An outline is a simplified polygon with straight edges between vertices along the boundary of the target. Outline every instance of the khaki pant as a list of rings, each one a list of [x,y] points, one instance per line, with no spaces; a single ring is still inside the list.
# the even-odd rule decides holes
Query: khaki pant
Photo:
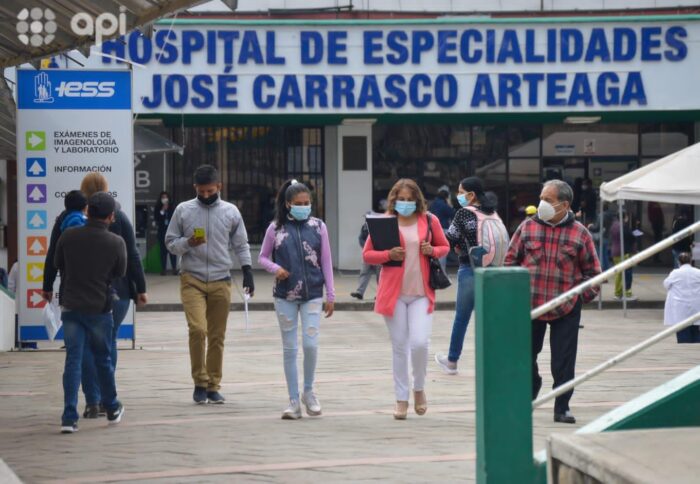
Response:
[[[195,386],[204,387],[209,391],[219,391],[222,375],[224,342],[228,315],[230,310],[231,292],[231,281],[203,282],[189,274],[183,273],[181,277],[181,297],[189,329],[189,344],[191,363],[191,372]]]

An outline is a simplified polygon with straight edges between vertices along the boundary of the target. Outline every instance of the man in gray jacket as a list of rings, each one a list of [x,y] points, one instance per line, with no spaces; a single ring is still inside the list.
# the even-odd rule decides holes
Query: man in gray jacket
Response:
[[[196,198],[177,205],[166,234],[165,243],[170,252],[181,257],[181,297],[188,325],[192,377],[195,385],[193,399],[198,404],[212,403],[223,404],[225,399],[219,392],[222,375],[224,342],[231,297],[231,275],[234,253],[243,269],[243,289],[252,297],[254,290],[250,251],[245,225],[237,206],[220,199],[221,184],[217,168],[209,165],[202,165],[195,170],[194,179]]]

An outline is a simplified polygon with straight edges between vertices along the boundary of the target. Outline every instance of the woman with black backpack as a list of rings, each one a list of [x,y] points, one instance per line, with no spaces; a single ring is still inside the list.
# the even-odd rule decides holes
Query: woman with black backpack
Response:
[[[459,256],[458,284],[455,314],[448,355],[436,354],[435,360],[445,373],[451,375],[457,374],[457,364],[462,352],[464,340],[471,315],[474,308],[474,267],[499,266],[503,264],[509,241],[507,230],[496,211],[492,201],[486,195],[482,181],[476,177],[467,177],[460,182],[457,198],[462,208],[458,210],[446,234],[448,240]]]

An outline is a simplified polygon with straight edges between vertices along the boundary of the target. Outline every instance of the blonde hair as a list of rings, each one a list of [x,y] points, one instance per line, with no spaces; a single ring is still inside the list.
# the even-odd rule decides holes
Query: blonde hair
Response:
[[[80,191],[84,194],[87,199],[94,194],[100,192],[108,192],[108,183],[106,178],[102,174],[95,172],[91,172],[86,175],[83,179],[80,186]]]
[[[393,214],[395,210],[395,207],[399,192],[405,188],[411,191],[416,203],[416,213],[421,214],[427,212],[427,205],[423,193],[415,181],[407,178],[403,178],[398,180],[391,189],[387,198],[388,203],[387,206],[387,213]]]

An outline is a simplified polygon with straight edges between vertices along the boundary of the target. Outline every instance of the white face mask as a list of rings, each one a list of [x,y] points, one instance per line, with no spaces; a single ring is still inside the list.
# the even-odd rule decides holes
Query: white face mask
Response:
[[[545,200],[541,200],[538,206],[537,211],[538,217],[542,220],[546,222],[550,221],[551,219],[555,217],[557,210],[556,212],[555,206],[561,205],[558,203],[555,205],[551,204]]]
[[[161,198],[161,203],[163,204],[167,204],[169,201],[169,199],[167,198]]]

